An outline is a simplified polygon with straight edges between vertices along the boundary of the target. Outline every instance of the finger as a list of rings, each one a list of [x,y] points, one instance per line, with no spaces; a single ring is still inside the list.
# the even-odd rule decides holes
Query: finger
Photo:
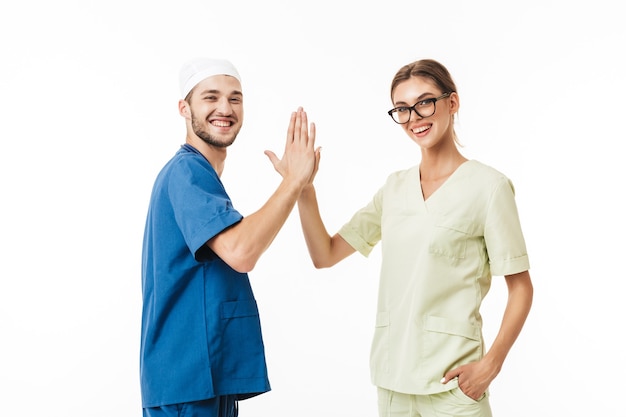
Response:
[[[321,155],[321,147],[317,147],[319,148],[314,149],[314,166],[309,179],[309,184],[313,184],[313,182],[315,178],[319,168],[319,164]]]
[[[321,147],[318,147],[315,151],[315,165],[314,172],[316,172],[319,170],[319,166],[321,157]]]
[[[300,142],[302,134],[302,112],[303,114],[302,108],[299,108],[296,114],[294,133],[292,141],[295,142]]]
[[[311,122],[310,126],[309,141],[311,142],[311,146],[313,147],[315,143],[316,133],[316,127],[315,123]],[[320,149],[319,147],[318,149]]]
[[[287,138],[286,142],[287,144],[292,142],[294,138],[294,134],[296,126],[296,119],[297,113],[292,111],[291,115],[287,133]]]
[[[300,135],[299,139],[305,146],[308,142],[308,128],[309,130],[308,118],[307,114],[302,108],[301,111],[301,118]]]

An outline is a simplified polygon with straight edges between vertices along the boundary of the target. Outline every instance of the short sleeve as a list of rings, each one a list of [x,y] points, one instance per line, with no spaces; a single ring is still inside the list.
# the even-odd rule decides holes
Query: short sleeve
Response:
[[[349,244],[356,250],[364,256],[368,256],[381,238],[381,229],[382,207],[383,189],[380,189],[375,195],[373,199],[364,207],[355,213],[348,223],[344,224],[338,233]]]
[[[527,271],[530,267],[524,237],[522,231],[516,204],[513,185],[509,179],[502,177],[492,193],[488,204],[484,235],[487,250],[492,274],[502,276]]]
[[[203,248],[207,241],[225,229],[240,221],[244,217],[235,209],[218,176],[206,161],[194,156],[180,159],[172,169],[168,186],[168,192],[173,208],[175,219],[191,252],[197,257],[199,249]]]

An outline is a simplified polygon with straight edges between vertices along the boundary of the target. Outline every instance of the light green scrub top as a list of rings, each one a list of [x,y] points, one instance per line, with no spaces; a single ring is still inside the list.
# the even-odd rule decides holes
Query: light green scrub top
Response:
[[[477,161],[464,162],[425,202],[421,191],[419,166],[391,174],[369,204],[360,210],[340,229],[339,234],[360,253],[367,256],[381,240],[382,254],[375,333],[373,338],[370,361],[372,381],[376,386],[403,393],[422,395],[445,391],[456,387],[456,380],[444,385],[440,381],[446,371],[458,366],[481,359],[485,350],[482,333],[482,321],[479,308],[490,287],[492,275],[503,276],[529,270],[529,262],[514,197],[514,189],[510,180],[498,171]]]

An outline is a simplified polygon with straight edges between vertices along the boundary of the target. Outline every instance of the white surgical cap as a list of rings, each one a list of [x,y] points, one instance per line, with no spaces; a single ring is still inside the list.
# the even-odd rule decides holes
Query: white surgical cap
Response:
[[[193,88],[200,82],[206,78],[216,75],[230,75],[241,81],[238,71],[230,61],[221,59],[201,58],[195,58],[183,65],[179,74],[179,80],[181,96],[184,99]]]

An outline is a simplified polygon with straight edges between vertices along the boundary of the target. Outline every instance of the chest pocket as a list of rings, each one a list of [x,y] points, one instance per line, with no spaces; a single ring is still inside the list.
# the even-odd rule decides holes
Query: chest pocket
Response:
[[[465,259],[466,255],[468,241],[471,236],[472,222],[457,218],[448,218],[439,216],[435,221],[430,240],[429,247],[429,253],[442,256],[455,260]]]

